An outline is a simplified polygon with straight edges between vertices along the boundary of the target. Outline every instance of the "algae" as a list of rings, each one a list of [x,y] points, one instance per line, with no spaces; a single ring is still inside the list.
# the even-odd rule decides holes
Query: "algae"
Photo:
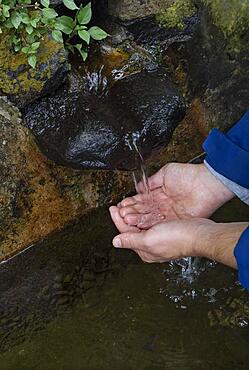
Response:
[[[246,47],[248,50],[248,43],[243,41],[246,34],[248,34],[249,26],[249,0],[202,0],[203,4],[207,6],[212,17],[214,23],[217,28],[221,30],[224,36],[228,42],[228,47],[231,51],[235,52],[239,52]]]
[[[196,8],[192,0],[176,0],[167,10],[160,13],[156,16],[157,21],[160,25],[161,26],[167,29],[171,29],[175,28],[176,29],[183,30],[185,27],[185,18],[193,16],[196,12]]]

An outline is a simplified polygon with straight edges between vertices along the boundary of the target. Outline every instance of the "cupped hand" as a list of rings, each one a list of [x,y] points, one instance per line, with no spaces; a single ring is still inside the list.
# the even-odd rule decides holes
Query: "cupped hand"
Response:
[[[113,245],[117,248],[126,248],[134,250],[144,262],[163,262],[189,256],[195,256],[200,255],[199,247],[202,242],[207,230],[215,223],[213,221],[206,219],[192,219],[178,220],[158,223],[147,230],[142,230],[137,227],[127,225],[123,218],[120,215],[120,211],[118,207],[112,206],[110,209],[111,216],[120,233],[120,234],[113,239]]]
[[[139,186],[140,193],[132,197],[124,199],[118,206],[120,215],[127,226],[136,227],[139,229],[148,229],[153,225],[165,221],[194,218],[204,218],[208,217],[217,209],[233,197],[235,195],[229,190],[217,179],[211,173],[204,164],[197,165],[193,164],[170,163],[161,168],[157,173],[150,177],[148,181],[150,191],[148,194],[142,182]]]

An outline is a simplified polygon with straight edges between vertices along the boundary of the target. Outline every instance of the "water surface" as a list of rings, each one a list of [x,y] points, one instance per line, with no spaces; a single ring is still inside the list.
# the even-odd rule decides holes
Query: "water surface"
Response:
[[[236,280],[236,273],[230,269],[202,259],[198,264],[198,272],[191,283],[186,279],[182,278],[181,267],[175,263],[152,265],[142,263],[132,263],[120,268],[117,274],[109,275],[102,287],[89,290],[75,306],[59,316],[44,329],[33,335],[24,342],[8,350],[0,356],[1,370],[103,370],[141,369],[146,370],[160,369],[179,370],[198,369],[209,370],[243,370],[249,369],[249,302],[248,295],[239,285]],[[217,215],[216,219],[245,219],[248,215],[247,207],[242,209],[239,203],[235,202]]]

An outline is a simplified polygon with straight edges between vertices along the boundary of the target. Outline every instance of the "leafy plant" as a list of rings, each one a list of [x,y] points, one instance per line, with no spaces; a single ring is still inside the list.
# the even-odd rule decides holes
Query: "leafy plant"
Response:
[[[34,69],[37,62],[37,53],[45,34],[49,32],[54,40],[59,43],[64,43],[65,47],[71,52],[77,51],[85,62],[88,55],[88,49],[91,39],[97,40],[101,40],[109,36],[104,30],[96,26],[88,27],[92,17],[91,3],[79,8],[73,0],[63,0],[64,6],[68,9],[75,12],[74,17],[64,15],[60,16],[57,12],[51,5],[49,0],[41,0],[34,2],[31,0],[0,0],[0,34],[7,30],[10,37],[12,50],[16,53],[21,52],[26,54],[29,65]],[[81,41],[77,43],[72,42],[76,39]]]

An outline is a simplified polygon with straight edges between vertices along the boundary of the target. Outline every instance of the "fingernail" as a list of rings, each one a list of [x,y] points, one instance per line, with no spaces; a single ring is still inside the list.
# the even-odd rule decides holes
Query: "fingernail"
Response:
[[[114,238],[113,242],[113,246],[117,248],[120,248],[121,246],[121,242],[120,238],[116,237],[117,238]]]

